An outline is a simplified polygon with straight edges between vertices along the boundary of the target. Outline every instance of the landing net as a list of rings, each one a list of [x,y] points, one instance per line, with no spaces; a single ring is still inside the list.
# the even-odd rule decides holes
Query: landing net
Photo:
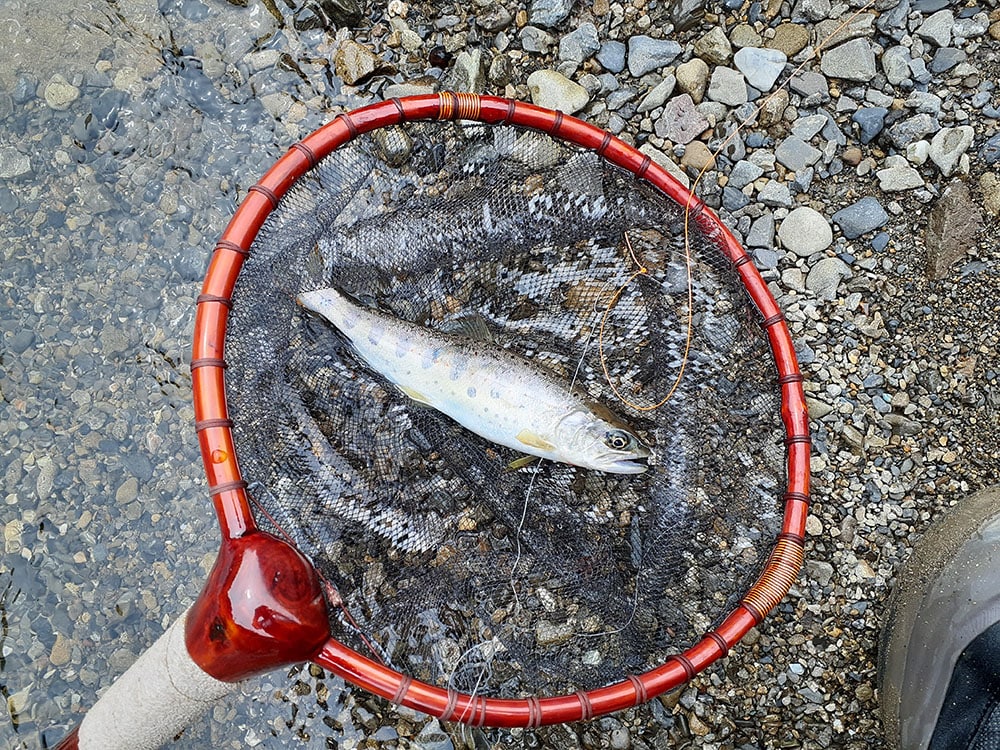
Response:
[[[354,137],[296,180],[261,227],[237,278],[226,338],[226,393],[239,463],[260,526],[287,537],[312,560],[326,586],[333,638],[369,659],[428,684],[477,696],[517,698],[592,690],[656,668],[697,645],[748,599],[782,530],[786,486],[786,430],[782,420],[782,392],[765,322],[719,238],[662,192],[591,151],[529,128],[462,122],[403,122]],[[456,337],[478,320],[494,346],[518,353],[613,413],[654,450],[648,470],[640,474],[603,473],[546,460],[511,469],[522,454],[479,437],[436,410],[417,404],[365,363],[332,325],[296,304],[297,294],[333,286],[380,313]],[[757,620],[773,601],[745,608]]]

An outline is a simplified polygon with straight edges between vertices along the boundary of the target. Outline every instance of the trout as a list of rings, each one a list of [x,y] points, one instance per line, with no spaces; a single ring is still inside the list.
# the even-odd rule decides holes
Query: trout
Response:
[[[469,430],[490,441],[533,456],[604,472],[631,474],[645,472],[651,451],[630,428],[620,423],[605,407],[590,402],[574,393],[553,374],[520,355],[483,340],[429,329],[357,304],[349,296],[331,287],[299,294],[298,304],[322,316],[346,338],[360,359],[414,401],[434,408]]]

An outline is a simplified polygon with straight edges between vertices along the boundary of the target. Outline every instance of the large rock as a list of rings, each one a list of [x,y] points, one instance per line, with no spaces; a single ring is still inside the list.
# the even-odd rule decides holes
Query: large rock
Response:
[[[838,290],[841,280],[851,276],[850,269],[844,261],[836,257],[827,257],[818,261],[808,273],[805,283],[806,287],[821,299],[830,300],[836,299]]]
[[[43,95],[47,105],[54,110],[60,111],[68,109],[70,105],[80,97],[80,89],[70,83],[60,74],[54,74],[44,88]]]
[[[947,275],[950,267],[958,260],[963,257],[973,242],[983,220],[980,210],[972,200],[969,190],[961,180],[954,180],[947,186],[931,211],[929,216],[925,239],[927,251],[927,276],[932,279],[942,279]]]
[[[959,165],[961,158],[972,144],[975,132],[972,126],[963,125],[955,128],[943,128],[935,134],[930,144],[929,157],[941,171],[943,176],[950,177]]]
[[[550,70],[537,70],[526,79],[533,103],[539,106],[561,111],[567,114],[572,114],[582,109],[589,103],[590,95],[584,87],[570,80],[558,72]]]
[[[707,62],[716,65],[726,65],[732,57],[732,46],[723,29],[719,26],[715,26],[694,43],[694,53]]]
[[[335,73],[348,85],[359,85],[377,74],[389,74],[395,72],[395,68],[376,54],[370,48],[349,39],[342,42],[334,57]]]
[[[929,16],[916,30],[916,35],[935,44],[939,47],[946,47],[950,44],[955,20],[953,12],[947,9],[943,9]]]
[[[744,76],[749,84],[761,92],[769,91],[783,71],[787,58],[784,53],[776,49],[745,47],[736,52],[733,59],[736,66]]]
[[[742,74],[737,70],[721,66],[717,66],[713,72],[708,90],[709,99],[730,106],[738,106],[748,101],[748,94],[745,80]]]
[[[828,222],[818,211],[806,206],[801,206],[791,211],[782,222],[778,231],[778,235],[784,247],[799,256],[807,257],[823,250],[830,246],[833,240],[832,230]]]
[[[683,50],[677,42],[670,40],[659,40],[643,35],[637,35],[629,38],[628,43],[628,68],[631,75],[637,77],[670,64]]]
[[[551,27],[557,25],[568,17],[574,4],[574,0],[532,0],[529,11],[529,19],[532,24],[545,27]]]
[[[885,225],[889,219],[888,214],[875,197],[865,197],[851,205],[833,214],[832,219],[840,228],[845,238],[854,239],[868,232]]]
[[[661,116],[656,122],[654,126],[655,131],[658,136],[679,144],[688,144],[709,127],[709,123],[694,104],[690,94],[683,94],[667,101]]]
[[[678,90],[688,94],[696,105],[702,101],[707,87],[709,76],[709,69],[707,64],[699,58],[695,57],[690,60],[677,66],[675,73]]]
[[[876,63],[875,56],[870,43],[867,39],[857,38],[846,42],[825,52],[822,56],[820,68],[826,76],[861,82],[870,82],[876,72]]]
[[[559,59],[564,61],[583,62],[596,53],[601,47],[597,29],[593,23],[587,22],[582,24],[572,32],[562,37],[559,44]]]

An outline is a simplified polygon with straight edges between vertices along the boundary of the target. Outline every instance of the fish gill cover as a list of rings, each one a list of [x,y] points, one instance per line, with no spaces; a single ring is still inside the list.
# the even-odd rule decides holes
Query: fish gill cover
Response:
[[[361,653],[429,683],[477,694],[512,697],[594,688],[653,667],[695,642],[731,609],[762,568],[780,524],[785,468],[775,369],[755,310],[728,261],[691,220],[686,244],[682,208],[594,154],[514,126],[410,124],[359,137],[322,161],[287,194],[259,234],[237,282],[227,338],[227,393],[241,468],[264,527],[275,524],[313,561],[328,586],[332,635]],[[395,318],[448,332],[472,315],[485,322],[495,344],[528,358],[614,413],[655,451],[647,472],[629,475],[598,472],[547,461],[512,470],[519,453],[487,441],[431,408],[419,405],[365,364],[331,325],[295,304],[298,293],[332,286]]]

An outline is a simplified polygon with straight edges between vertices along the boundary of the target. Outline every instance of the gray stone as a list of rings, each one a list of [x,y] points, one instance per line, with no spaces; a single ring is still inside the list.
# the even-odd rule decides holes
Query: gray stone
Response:
[[[70,105],[80,97],[80,89],[66,81],[64,77],[57,72],[49,81],[46,85],[43,94],[46,103],[51,109],[59,111],[68,109]]]
[[[723,188],[722,195],[722,205],[725,210],[732,213],[741,209],[750,203],[750,198],[741,191],[728,185]]]
[[[806,98],[816,95],[821,95],[825,97],[829,97],[829,85],[825,76],[819,73],[808,71],[802,71],[791,78],[790,85],[792,91]]]
[[[690,180],[688,176],[680,166],[667,155],[654,147],[650,143],[645,143],[637,149],[642,153],[649,156],[656,163],[667,171],[681,183],[686,189],[690,184]]]
[[[876,172],[880,189],[886,192],[900,192],[921,187],[925,184],[918,171],[906,163],[905,157],[888,157],[885,162],[890,165]]]
[[[758,192],[757,197],[760,202],[769,207],[774,207],[789,208],[793,205],[791,193],[787,185],[777,180],[769,180]]]
[[[719,65],[713,72],[708,90],[709,99],[731,106],[738,106],[748,101],[748,94],[745,79],[739,71]]]
[[[487,65],[481,48],[475,48],[470,50],[465,50],[458,54],[452,67],[448,72],[446,78],[447,88],[456,91],[465,91],[477,93],[483,93],[486,87],[487,75]]]
[[[486,30],[492,32],[497,32],[507,28],[513,20],[512,14],[505,8],[499,5],[493,5],[476,15],[476,21],[477,25]]]
[[[608,94],[605,100],[605,104],[610,111],[615,111],[632,101],[638,96],[638,91],[630,87],[613,90]]]
[[[841,281],[851,276],[850,269],[844,261],[837,257],[825,257],[818,261],[811,269],[807,275],[805,283],[807,289],[813,292],[818,298],[826,300],[834,300],[837,296],[837,291]]]
[[[795,7],[795,17],[810,21],[817,22],[827,18],[831,11],[832,7],[831,0],[800,0]]]
[[[796,136],[789,136],[778,145],[775,150],[775,156],[778,161],[789,169],[796,172],[817,162],[823,153]]]
[[[611,40],[603,43],[596,55],[597,61],[607,70],[612,73],[619,73],[625,68],[626,60],[626,44],[615,40]]]
[[[670,40],[659,40],[643,35],[637,35],[629,38],[627,63],[630,74],[635,77],[639,77],[647,73],[670,64],[683,50],[677,42]]]
[[[529,22],[544,27],[551,27],[557,25],[568,17],[574,4],[574,0],[532,0],[529,11]]]
[[[975,132],[972,126],[963,125],[955,128],[944,128],[937,132],[930,143],[929,157],[938,167],[944,177],[950,177],[958,166],[962,156],[972,144]]]
[[[822,40],[822,46],[825,51],[849,40],[860,38],[868,38],[873,36],[875,16],[870,13],[859,12],[855,13],[846,13],[835,19],[828,19],[817,24],[813,31],[815,41]]]
[[[928,256],[927,263],[927,274],[932,279],[942,279],[947,275],[950,267],[963,256],[972,245],[983,222],[982,214],[973,200],[965,183],[956,179],[947,186],[930,213],[925,238]]]
[[[870,43],[867,39],[857,38],[846,42],[825,52],[822,57],[820,66],[823,73],[827,76],[862,82],[869,82],[876,73],[876,66],[875,57]]]
[[[851,205],[833,214],[832,219],[839,227],[845,238],[854,239],[868,232],[885,225],[889,219],[888,214],[875,197],[865,197]]]
[[[929,67],[930,72],[934,74],[938,74],[946,72],[967,59],[967,54],[962,50],[948,47],[938,49],[933,58]]]
[[[986,165],[992,165],[1000,160],[1000,131],[989,138],[980,149],[979,154],[980,157]]]
[[[824,250],[832,244],[833,238],[832,230],[828,222],[818,211],[806,206],[801,206],[792,210],[783,220],[778,230],[778,236],[785,248],[802,257],[807,257]]]
[[[570,114],[577,112],[588,104],[590,100],[590,96],[586,89],[555,71],[545,69],[535,71],[526,79],[533,103],[539,106],[557,110]]]
[[[9,351],[18,355],[26,351],[35,341],[35,332],[29,329],[22,329],[15,334],[8,344]]]
[[[721,26],[713,26],[709,31],[696,41],[693,48],[696,55],[709,63],[717,65],[726,65],[732,57],[732,48],[730,42]]]
[[[637,108],[637,112],[642,113],[648,112],[661,106],[672,93],[676,83],[676,78],[672,75],[667,75],[663,80],[649,91],[640,102]]]
[[[775,235],[775,222],[772,213],[767,212],[754,221],[746,237],[746,244],[751,247],[761,247],[765,248],[773,246]]]
[[[990,25],[988,16],[983,12],[971,17],[961,18],[956,19],[952,29],[953,39],[972,39],[981,36],[986,33]]]
[[[808,576],[821,586],[828,586],[835,572],[833,565],[827,562],[820,560],[809,560],[806,564],[806,568]]]
[[[888,82],[896,87],[909,79],[911,74],[910,61],[910,51],[904,46],[893,46],[885,50],[881,58],[881,64]]]
[[[668,139],[676,144],[687,144],[696,138],[704,131],[709,128],[709,123],[697,108],[688,94],[683,94],[668,101],[661,116],[654,125],[654,130],[659,137]]]
[[[906,30],[906,20],[910,10],[910,0],[901,0],[881,13],[876,21],[876,27],[881,31],[894,40],[899,41],[902,37]]]
[[[733,58],[735,65],[743,74],[749,84],[761,92],[769,91],[783,71],[787,58],[784,53],[776,49],[745,47],[736,52]]]
[[[943,9],[929,16],[916,30],[916,35],[941,47],[946,47],[950,44],[955,20],[953,12],[947,9]]]
[[[781,254],[772,248],[753,248],[753,254],[754,262],[759,269],[766,270],[773,270],[777,268],[782,258]]]
[[[0,179],[12,179],[26,174],[31,171],[30,157],[22,153],[13,147],[4,147],[0,149]]]
[[[923,58],[917,57],[910,60],[911,77],[918,83],[929,83],[932,79],[932,75],[927,68]]]
[[[600,43],[597,30],[593,23],[587,22],[582,24],[572,32],[562,37],[559,44],[559,60],[581,62],[588,59],[600,49]]]
[[[929,114],[933,117],[940,115],[942,101],[940,97],[930,92],[916,91],[911,92],[906,101],[906,106],[915,110],[919,113]]]
[[[738,189],[741,189],[763,175],[764,171],[761,167],[749,161],[743,160],[739,160],[734,166],[730,173],[728,184]]]
[[[826,115],[822,114],[799,117],[792,125],[791,134],[807,142],[828,125],[829,121]]]
[[[547,32],[537,27],[529,25],[521,29],[518,36],[523,50],[530,53],[547,54],[551,46],[554,42],[554,38]]]
[[[885,117],[888,113],[888,109],[881,107],[868,107],[858,109],[852,117],[852,121],[858,124],[860,133],[860,139],[862,144],[868,144],[877,137],[882,130]]]
[[[894,145],[898,148],[903,149],[912,142],[922,139],[929,134],[937,132],[940,128],[936,120],[926,113],[920,113],[896,123],[889,128],[887,132]]]

